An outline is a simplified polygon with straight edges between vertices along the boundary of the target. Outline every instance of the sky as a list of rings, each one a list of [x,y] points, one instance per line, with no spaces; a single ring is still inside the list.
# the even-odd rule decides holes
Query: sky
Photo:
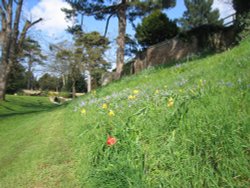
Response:
[[[43,21],[37,24],[31,29],[30,34],[36,39],[37,39],[44,48],[50,44],[48,43],[55,43],[64,40],[68,40],[71,36],[65,31],[68,25],[71,25],[71,22],[65,20],[65,14],[61,10],[61,8],[70,8],[68,4],[63,0],[24,0],[24,17],[34,21],[39,18],[43,18]],[[116,45],[115,40],[117,36],[118,32],[118,27],[117,18],[112,18],[109,27],[108,31],[107,36],[112,43],[112,47],[107,53],[107,57],[108,61],[115,62],[115,51]],[[84,32],[98,31],[103,35],[105,26],[105,21],[97,21],[91,17],[84,17],[83,24],[84,22]],[[223,18],[235,12],[232,7],[229,3],[224,3],[231,0],[214,0],[213,9],[219,9],[220,13],[220,18]],[[176,19],[181,17],[186,9],[184,4],[184,0],[176,0],[176,7],[168,9],[165,12],[170,19]],[[134,31],[129,23],[127,26],[127,33],[133,35]]]
[[[69,8],[69,5],[63,0],[26,0],[24,5],[26,13],[29,18],[36,19],[41,17],[45,20],[43,22],[36,25],[36,30],[40,30],[46,34],[51,37],[57,37],[65,33],[65,30],[70,23],[65,20],[65,16],[61,9],[62,8]],[[96,30],[102,33],[104,32],[105,23],[100,21],[95,21],[94,18],[86,17],[84,19],[84,24],[86,32]],[[185,10],[184,0],[176,0],[176,7],[172,8],[165,11],[168,17],[172,19],[180,18]],[[221,17],[222,18],[234,12],[230,4],[224,2],[225,0],[214,0],[213,8],[219,8]],[[109,33],[115,35],[114,31],[117,31],[117,25],[116,27],[117,21],[115,17],[111,22],[111,26],[109,29]],[[128,26],[127,32],[132,32],[130,27]]]

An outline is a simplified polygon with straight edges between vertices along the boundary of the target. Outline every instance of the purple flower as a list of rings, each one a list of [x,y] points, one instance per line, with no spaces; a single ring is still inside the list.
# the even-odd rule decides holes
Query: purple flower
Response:
[[[83,101],[80,102],[80,107],[81,107],[85,106],[85,102]]]

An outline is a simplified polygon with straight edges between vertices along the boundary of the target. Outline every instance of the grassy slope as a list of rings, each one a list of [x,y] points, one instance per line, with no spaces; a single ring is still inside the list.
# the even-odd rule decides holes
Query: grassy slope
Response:
[[[249,146],[249,123],[249,78],[250,44],[248,39],[239,47],[227,52],[166,69],[158,67],[147,70],[140,74],[126,78],[99,90],[70,105],[72,113],[67,114],[68,131],[75,143],[75,158],[78,162],[77,173],[82,185],[88,187],[225,187],[249,187]],[[107,147],[106,142],[108,133],[118,139],[117,144],[112,147]],[[133,94],[134,88],[140,91],[135,100],[129,100],[128,96]],[[173,97],[174,103],[173,107],[168,107],[168,100]],[[114,118],[108,116],[109,110],[113,110],[115,114]],[[104,103],[108,104],[108,109],[101,109]],[[82,109],[86,109],[86,114],[79,115]]]
[[[249,104],[250,40],[247,40],[238,47],[230,51],[170,68],[153,68],[145,71],[138,75],[128,77],[81,98],[67,106],[55,108],[41,98],[9,98],[9,103],[0,103],[4,108],[0,106],[0,187],[163,187],[249,187],[249,142]],[[108,134],[116,137],[118,141],[114,146],[110,147],[106,145],[107,136]],[[127,99],[135,89],[140,91],[133,100]],[[173,107],[168,107],[170,97],[174,102]],[[110,109],[116,114],[111,118],[108,114]],[[108,109],[101,109],[104,103],[108,103]],[[81,114],[82,109],[86,109],[86,114]]]

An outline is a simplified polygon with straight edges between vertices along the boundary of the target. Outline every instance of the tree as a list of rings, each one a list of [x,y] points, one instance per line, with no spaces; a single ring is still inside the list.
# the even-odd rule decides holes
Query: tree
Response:
[[[27,31],[35,24],[41,21],[42,19],[41,18],[33,22],[27,20],[25,23],[21,32],[19,32],[19,24],[22,10],[23,0],[7,0],[9,1],[2,0],[0,4],[1,29],[0,33],[1,43],[1,52],[0,75],[0,100],[4,100],[5,98],[6,89],[8,77],[11,69],[11,66],[13,66],[14,62],[17,61],[17,55],[22,51],[23,43],[24,40],[26,36]]]
[[[9,75],[8,84],[7,83],[6,93],[8,93],[13,94],[17,92],[21,89],[24,89],[26,86],[26,74],[25,69],[20,63],[14,62],[14,63],[11,68]]]
[[[233,6],[235,10],[237,15],[238,15],[249,12],[250,8],[250,4],[249,0],[234,0],[232,1],[233,5]]]
[[[105,61],[104,56],[103,58],[105,51],[109,48],[108,46],[109,42],[107,38],[100,35],[100,33],[96,32],[92,32],[90,33],[80,33],[76,36],[75,41],[76,51],[75,53],[79,60],[80,58],[83,63],[84,69],[86,74],[88,75],[87,81],[87,91],[90,92],[92,83],[91,84],[92,76],[96,75],[97,76],[105,71],[109,68],[109,63]]]
[[[62,82],[62,90],[66,90],[68,81],[69,73],[69,62],[64,60],[64,59],[57,55],[61,52],[59,51],[65,50],[71,48],[72,45],[67,41],[63,41],[56,44],[50,44],[50,51],[47,55],[49,62],[47,65],[47,72],[50,72],[57,75],[57,76],[61,78]]]
[[[28,75],[27,82],[27,89],[31,89],[32,87],[32,79],[33,77],[32,68],[35,64],[42,65],[43,65],[44,61],[45,59],[46,61],[46,55],[45,57],[42,53],[41,47],[38,42],[34,40],[29,37],[26,39],[25,39],[23,47],[23,52],[21,56],[26,60],[27,60],[27,77]]]
[[[45,90],[51,90],[58,91],[58,90],[60,86],[60,82],[58,78],[47,73],[45,73],[41,78],[40,77],[38,81],[40,88],[40,89]]]
[[[158,8],[159,9],[167,8],[175,5],[175,0],[148,0],[144,1],[136,0],[131,1],[131,0],[99,0],[94,1],[92,0],[65,0],[72,6],[72,10],[63,9],[65,12],[68,18],[74,17],[78,14],[90,16],[94,16],[96,19],[100,20],[107,19],[107,25],[105,30],[105,34],[106,34],[108,26],[109,21],[112,16],[116,16],[118,19],[118,30],[117,45],[118,43],[116,62],[116,71],[115,78],[118,79],[120,78],[123,68],[124,63],[125,43],[126,27],[127,19],[132,22],[138,17],[142,16],[151,11]]]
[[[213,0],[184,0],[187,10],[184,12],[183,16],[184,17],[180,19],[179,22],[181,25],[183,30],[191,29],[202,25],[209,24],[218,25],[222,25],[222,20],[219,20],[219,9],[213,10],[212,9]]]
[[[249,36],[250,34],[250,2],[247,0],[233,0],[233,6],[236,12],[236,20],[235,24],[237,29],[238,34],[237,36],[237,40],[239,40],[239,41]]]
[[[160,42],[166,40],[164,39],[169,39],[175,36],[178,32],[178,28],[175,22],[171,21],[166,15],[159,10],[158,10],[156,11],[155,11],[151,14],[143,19],[141,24],[138,25],[136,29],[136,35],[135,35],[140,45],[145,48],[149,46]]]
[[[78,77],[80,74],[81,66],[80,68],[80,63],[75,59],[74,54],[75,53],[70,50],[66,49],[63,49],[59,51],[58,52],[56,55],[57,59],[65,65],[67,65],[68,77],[69,78],[71,78],[71,82],[72,84],[71,89],[72,87],[72,94],[73,98],[75,98],[76,92],[76,81]]]

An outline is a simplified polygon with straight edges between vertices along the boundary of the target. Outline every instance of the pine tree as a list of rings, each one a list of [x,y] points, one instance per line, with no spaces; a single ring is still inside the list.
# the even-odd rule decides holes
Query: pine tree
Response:
[[[106,34],[108,24],[111,17],[118,17],[118,32],[117,43],[118,47],[117,50],[116,67],[116,71],[115,78],[119,79],[123,70],[124,62],[125,47],[126,29],[126,24],[128,19],[132,23],[136,18],[141,17],[155,9],[163,9],[171,7],[175,5],[175,0],[146,0],[142,1],[138,0],[105,0],[65,0],[70,4],[72,8],[71,10],[67,9],[62,9],[66,14],[66,18],[78,17],[79,15],[94,16],[98,20],[102,20],[106,19],[107,23],[105,31]],[[79,25],[76,25],[71,31],[75,31],[79,29]]]
[[[46,55],[45,57],[42,53],[42,50],[40,45],[38,42],[38,41],[31,39],[33,38],[27,37],[24,41],[23,48],[24,48],[21,55],[21,58],[24,58],[24,62],[25,60],[27,64],[27,85],[27,89],[33,89],[32,78],[34,77],[32,71],[32,67],[33,69],[34,65],[43,65],[45,60],[46,60]]]
[[[147,47],[165,40],[165,39],[169,39],[175,36],[178,32],[178,28],[175,22],[170,20],[166,15],[159,10],[158,10],[156,11],[155,11],[151,14],[143,19],[141,24],[138,25],[136,29],[136,34],[135,36],[142,47]]]
[[[220,20],[219,19],[220,14],[218,9],[212,10],[212,8],[213,0],[184,0],[187,10],[184,12],[183,16],[184,17],[180,19],[179,22],[181,25],[183,30],[191,29],[202,25],[209,24],[218,25],[222,25],[222,21]]]

